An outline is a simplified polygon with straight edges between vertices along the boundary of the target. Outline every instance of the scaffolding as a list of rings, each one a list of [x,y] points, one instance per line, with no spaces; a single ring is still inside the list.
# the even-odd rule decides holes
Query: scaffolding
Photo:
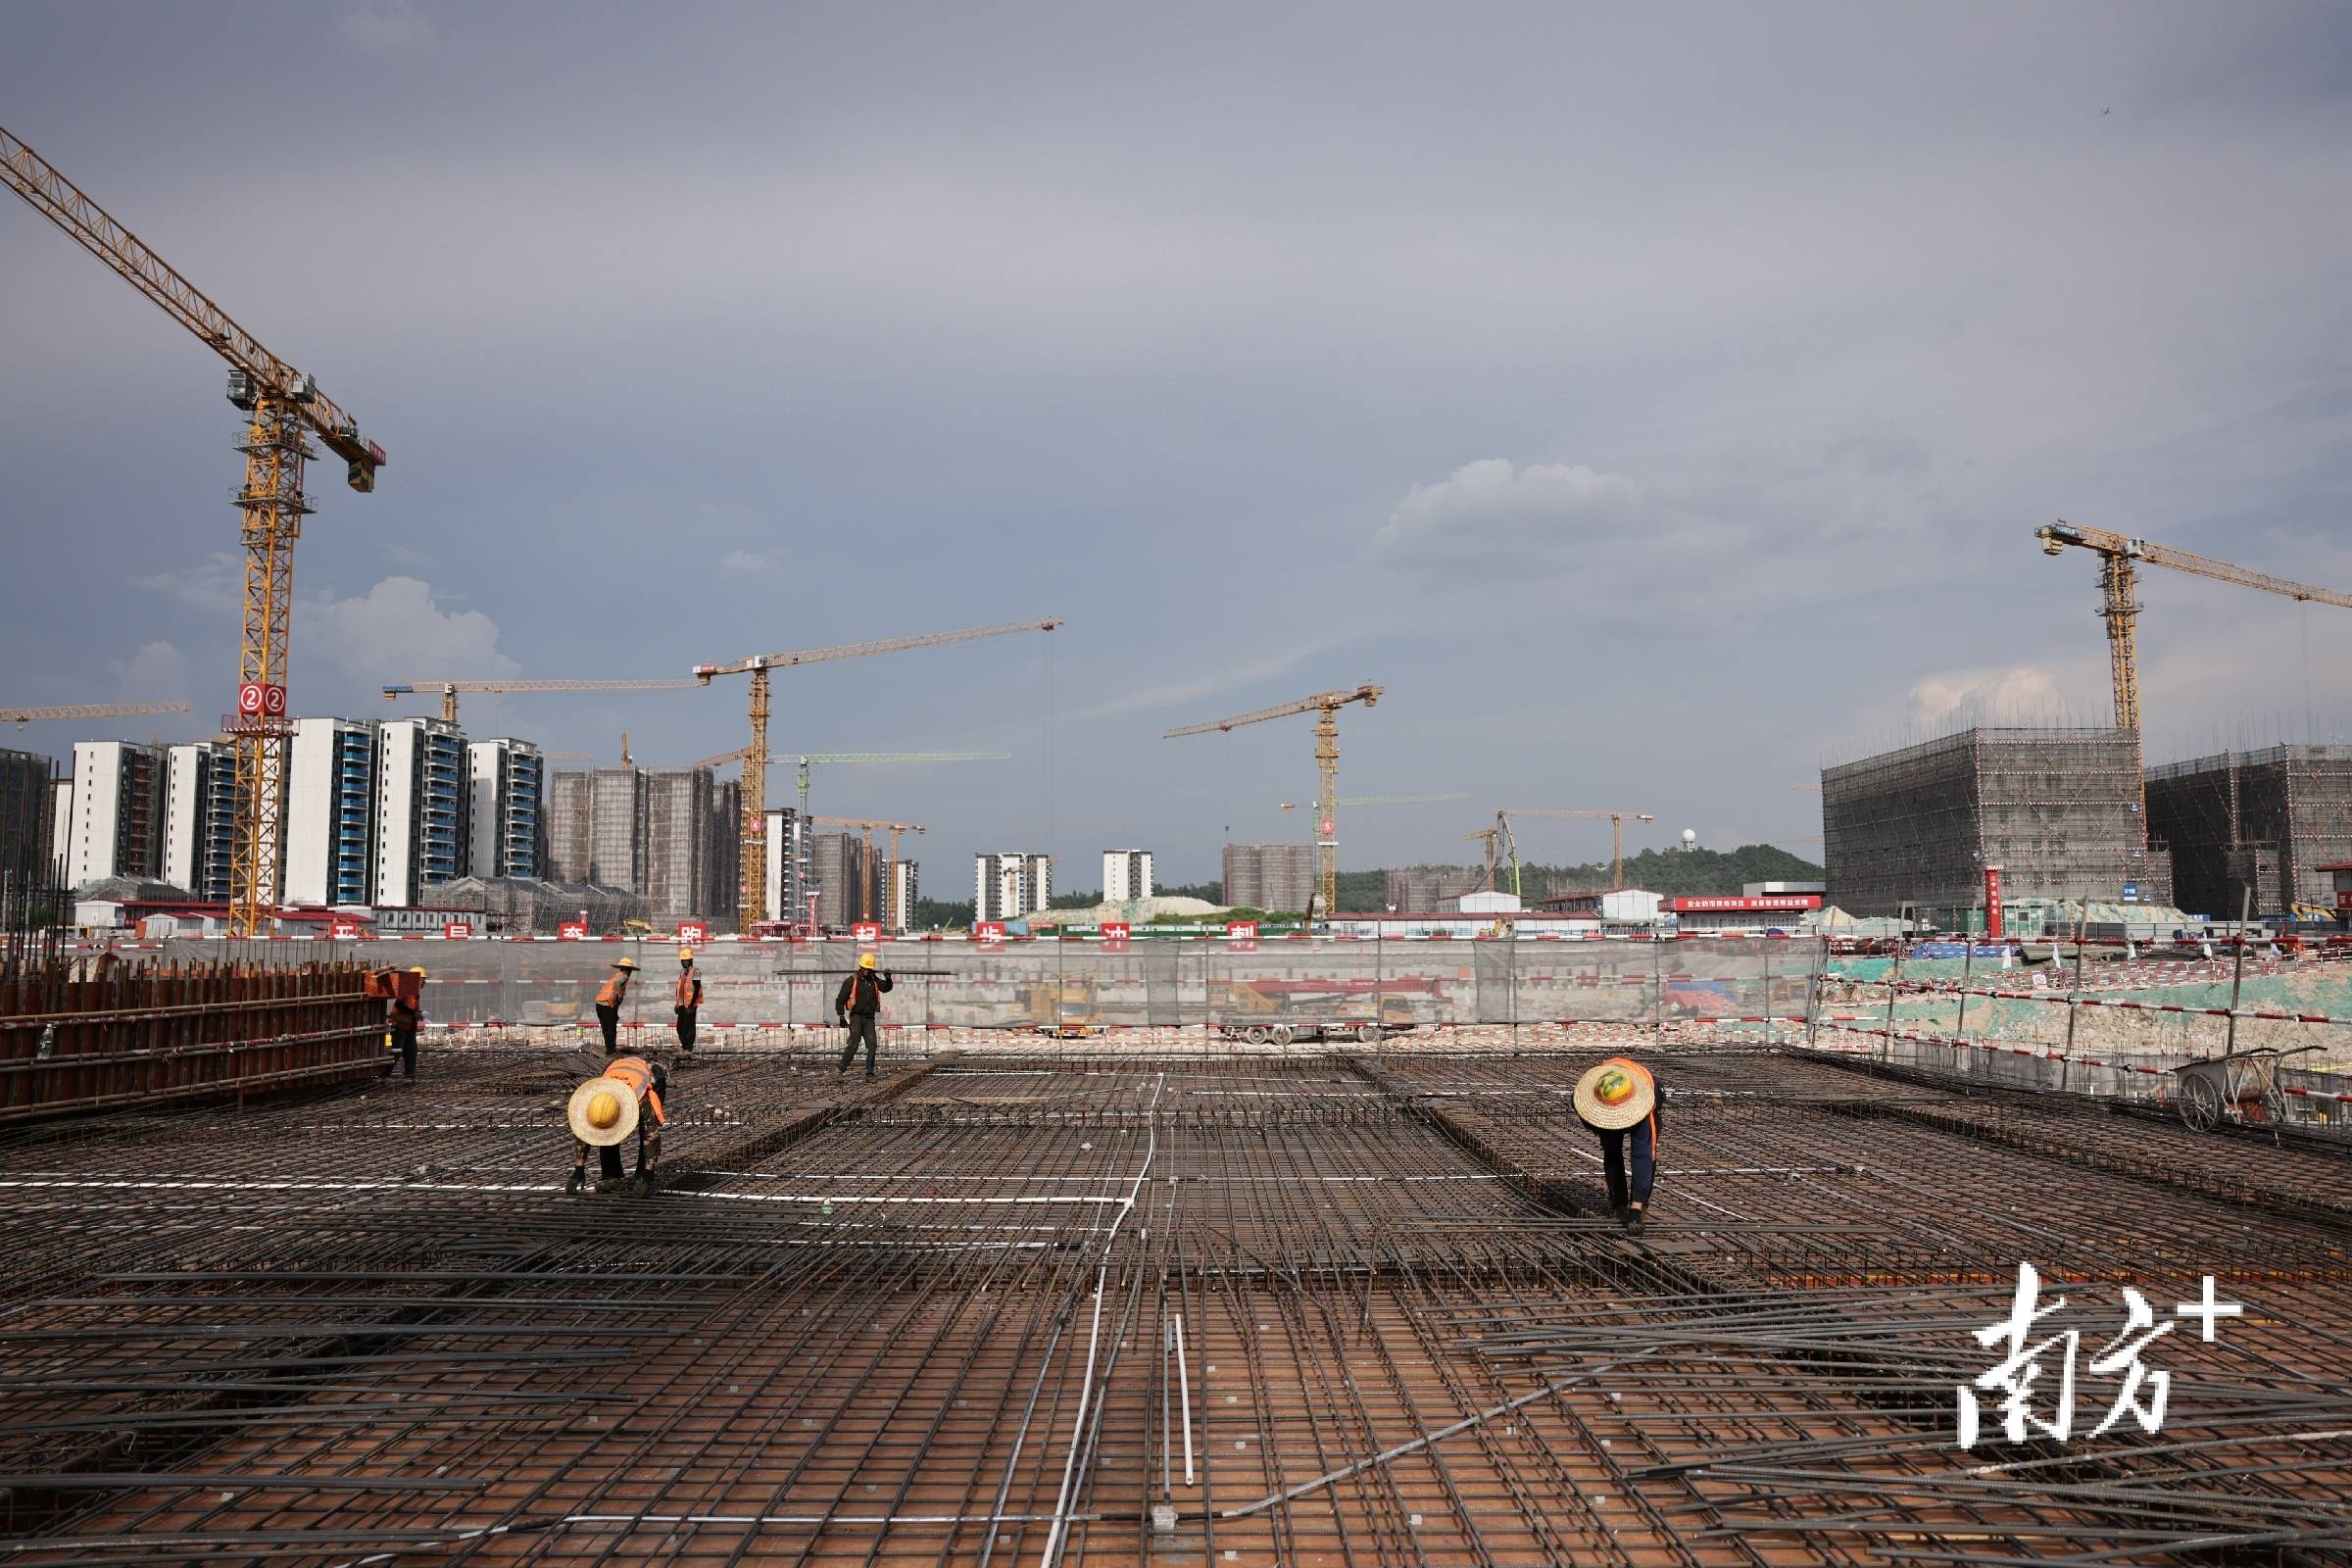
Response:
[[[2150,825],[2172,845],[2176,882],[2182,908],[2220,918],[2236,918],[2249,891],[2256,913],[2280,914],[2297,905],[2333,906],[2332,880],[2318,867],[2352,858],[2352,745],[2281,745],[2255,752],[2228,752],[2151,768],[2146,777]]]
[[[2080,728],[1977,728],[1827,769],[1821,774],[1829,901],[1853,914],[1893,916],[1910,907],[1922,918],[1948,927],[1968,925],[1982,902],[1984,868],[2001,866],[2005,893],[2018,898],[2105,899],[2166,906],[2172,902],[2170,856],[2163,844],[2148,842],[2139,817],[2135,737],[2122,730]]]

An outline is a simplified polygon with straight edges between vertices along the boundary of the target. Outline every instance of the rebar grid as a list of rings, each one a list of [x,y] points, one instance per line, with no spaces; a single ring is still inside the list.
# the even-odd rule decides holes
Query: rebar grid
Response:
[[[812,1054],[702,1060],[673,1078],[672,1185],[651,1200],[564,1197],[563,1097],[597,1058],[511,1049],[428,1054],[425,1080],[247,1112],[121,1114],[0,1141],[15,1250],[0,1280],[0,1548],[11,1562],[992,1562],[1849,1564],[1880,1558],[2192,1560],[2206,1536],[2345,1561],[2352,1444],[2292,1435],[2352,1429],[2341,1370],[2352,1342],[2342,1216],[2200,1189],[2252,1150],[2062,1104],[2006,1109],[1842,1065],[1757,1053],[1658,1056],[1668,1090],[1656,1216],[1638,1240],[1602,1218],[1596,1148],[1566,1094],[1597,1049],[1545,1057],[1133,1058],[1102,1053],[907,1061],[871,1086]],[[2112,1311],[2124,1283],[2169,1307],[2210,1272],[2248,1310],[2209,1345],[2183,1331],[2152,1352],[2178,1382],[2165,1434],[1960,1454],[1950,1435],[1954,1389],[1988,1363],[1968,1331],[1998,1316],[2023,1258],[2080,1303]]]

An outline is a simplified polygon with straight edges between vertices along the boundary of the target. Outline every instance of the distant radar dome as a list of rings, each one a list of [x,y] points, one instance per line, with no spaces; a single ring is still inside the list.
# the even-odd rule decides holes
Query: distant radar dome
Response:
[[[1681,835],[1682,842],[1687,850],[1695,846],[1698,836],[1694,830],[1686,828]]]

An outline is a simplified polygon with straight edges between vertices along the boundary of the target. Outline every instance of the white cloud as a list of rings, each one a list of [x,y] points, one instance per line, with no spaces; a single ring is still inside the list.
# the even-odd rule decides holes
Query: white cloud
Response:
[[[727,574],[761,574],[775,571],[781,564],[780,553],[737,549],[726,552],[719,561],[720,572]]]
[[[1090,720],[1160,707],[1204,696],[1289,671],[1315,655],[1341,645],[1340,641],[1326,641],[1182,680],[1160,683],[1135,690],[1068,715],[1071,720]]]
[[[411,576],[390,576],[379,581],[364,596],[339,599],[324,597],[298,601],[294,611],[293,657],[297,670],[315,664],[358,681],[400,680],[436,674],[480,679],[520,673],[520,664],[498,650],[499,628],[489,615],[477,611],[442,611],[427,584]]]
[[[164,701],[188,698],[192,688],[189,661],[175,645],[167,641],[155,641],[142,644],[128,660],[111,662],[107,668],[115,676],[122,701]]]
[[[1439,484],[1413,486],[1375,534],[1372,549],[1375,560],[1411,566],[1446,565],[1485,575],[1498,570],[1553,569],[1571,565],[1582,552],[1619,541],[1649,518],[1653,505],[1642,484],[1581,465],[1531,464],[1519,468],[1506,459],[1487,459],[1464,465]]]
[[[390,51],[419,47],[431,41],[433,27],[410,0],[349,0],[339,21],[339,30],[348,42],[370,51]]]
[[[239,612],[243,588],[244,557],[230,552],[216,552],[194,565],[129,579],[132,586],[169,595],[193,609],[212,613],[234,615]]]
[[[1908,689],[1911,722],[1930,730],[1943,728],[1956,719],[1992,723],[2008,721],[2056,722],[2069,719],[2058,676],[2050,670],[2030,664],[2002,668],[1983,667],[1946,670],[1921,678]]]

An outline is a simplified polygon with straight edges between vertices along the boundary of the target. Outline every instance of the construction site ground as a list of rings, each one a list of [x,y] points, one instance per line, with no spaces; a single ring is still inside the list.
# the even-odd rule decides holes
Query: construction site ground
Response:
[[[8,1563],[582,1563],[1726,1564],[2352,1561],[2352,1153],[2322,1139],[2234,1128],[2200,1135],[2154,1114],[1893,1075],[1787,1045],[1579,1038],[1281,1054],[1042,1040],[983,1053],[895,1033],[874,1082],[782,1037],[724,1039],[675,1077],[662,1191],[568,1197],[564,1096],[601,1058],[537,1036],[427,1047],[419,1078],[254,1104],[114,1113],[22,1127],[0,1141],[0,1211],[9,1215],[0,1313],[0,1552]],[[2001,1357],[1973,1332],[2006,1318],[2026,1261],[2082,1334],[2074,1429],[2011,1446],[1991,1392],[1975,1450],[1957,1446],[1960,1394]],[[1570,1108],[1577,1074],[1611,1049],[1639,1050],[1668,1088],[1655,1216],[1634,1237],[1605,1212],[1597,1143]],[[2173,1328],[2143,1352],[2170,1380],[2161,1431],[2128,1418],[2093,1438],[2118,1390],[2089,1365],[2124,1323],[2128,1288]],[[2203,1331],[2176,1314],[2208,1277],[2243,1312]]]

